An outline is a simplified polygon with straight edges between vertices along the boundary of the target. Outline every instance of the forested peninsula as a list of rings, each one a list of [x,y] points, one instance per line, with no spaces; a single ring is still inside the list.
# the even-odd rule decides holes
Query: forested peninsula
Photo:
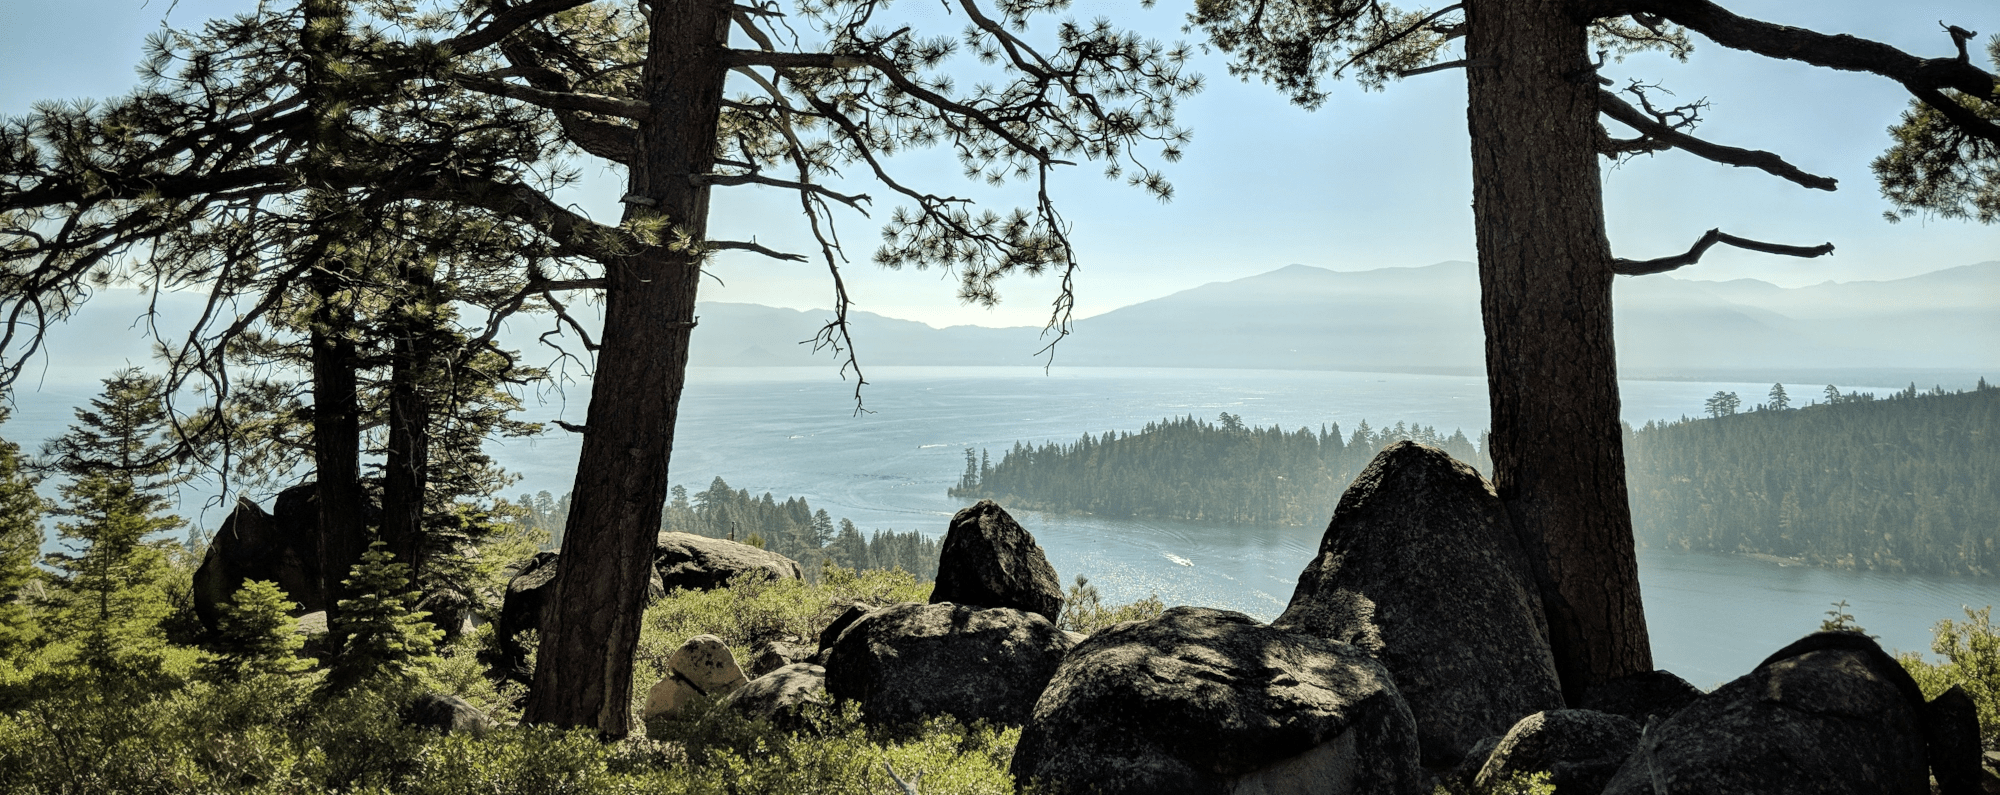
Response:
[[[1626,429],[1628,480],[1636,537],[1646,547],[1767,555],[1812,565],[1939,574],[2000,575],[2000,412],[2000,389],[1981,380],[1971,392],[1920,391],[1914,386],[1886,397],[1828,391],[1823,401],[1795,408],[1780,398],[1739,413],[1734,394],[1709,401],[1708,416]],[[1021,510],[1238,524],[1313,526],[1325,523],[1346,487],[1381,447],[1404,438],[1436,446],[1484,471],[1491,471],[1482,447],[1457,430],[1447,437],[1431,427],[1402,423],[1374,430],[1365,421],[1344,439],[1337,425],[1286,431],[1278,427],[1252,427],[1227,412],[1214,423],[1187,416],[1153,422],[1138,432],[1111,431],[1067,444],[1015,445],[996,462],[981,451],[968,450],[966,470],[949,494],[963,498],[992,498]]]
[[[1789,410],[1762,406],[1751,412],[1643,425],[1627,435],[1628,479],[1636,536],[1643,545],[1675,549],[1768,554],[1817,565],[1892,571],[2000,576],[2000,389],[1981,380],[1977,388],[1963,392],[1905,390],[1880,399],[1870,394],[1841,395],[1829,388],[1828,401]]]
[[[1033,445],[1018,442],[995,464],[986,453],[967,449],[966,470],[949,494],[955,498],[994,498],[1013,509],[1242,524],[1306,525],[1326,522],[1340,494],[1380,448],[1395,441],[1412,440],[1441,448],[1455,457],[1488,470],[1479,446],[1456,429],[1448,436],[1431,427],[1400,422],[1377,430],[1364,420],[1344,439],[1338,423],[1291,431],[1247,426],[1239,416],[1224,412],[1214,424],[1188,415],[1150,423],[1138,432],[1108,431],[1096,437],[1086,433],[1076,443]]]
[[[719,475],[702,491],[690,493],[685,486],[675,485],[662,514],[661,530],[734,540],[774,551],[799,562],[809,578],[815,577],[825,562],[856,570],[901,569],[925,580],[935,576],[941,541],[916,531],[877,530],[866,534],[847,518],[835,520],[823,509],[816,510],[802,497],[787,497],[780,501],[770,491],[758,496],[746,490],[733,488]],[[546,490],[533,495],[523,494],[518,498],[524,524],[549,534],[551,548],[560,546],[571,495],[554,496]]]

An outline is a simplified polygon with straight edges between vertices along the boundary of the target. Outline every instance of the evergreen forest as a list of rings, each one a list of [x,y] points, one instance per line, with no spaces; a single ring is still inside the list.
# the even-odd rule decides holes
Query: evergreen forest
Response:
[[[1828,389],[1821,400],[1796,407],[1781,388],[1746,412],[1735,393],[1720,393],[1705,404],[1705,416],[1629,429],[1626,442],[1630,496],[1637,540],[1643,545],[1670,549],[1771,555],[1813,565],[1909,572],[1994,576],[2000,569],[2000,388],[1982,381],[1970,392],[1906,389],[1886,397]],[[1213,423],[1191,417],[1167,418],[1134,433],[1112,431],[1068,444],[1016,444],[996,463],[982,451],[967,450],[966,468],[951,495],[992,498],[1025,510],[1240,524],[1310,526],[1325,523],[1345,488],[1383,445],[1405,439],[1430,444],[1487,472],[1483,450],[1457,431],[1447,437],[1430,427],[1401,423],[1375,431],[1364,422],[1343,440],[1338,426],[1292,430],[1251,427],[1227,412]]]
[[[825,510],[814,510],[803,497],[789,497],[780,502],[769,492],[754,497],[748,490],[733,489],[718,475],[704,491],[689,493],[685,486],[675,485],[662,515],[661,530],[735,540],[774,551],[798,561],[809,577],[816,577],[825,562],[855,570],[900,569],[927,580],[935,576],[941,541],[914,531],[875,530],[865,534],[849,519],[834,520]],[[559,546],[571,495],[556,498],[547,491],[518,498],[526,526],[549,534],[551,547]]]
[[[966,470],[949,495],[964,498],[992,498],[1014,509],[1224,523],[1302,526],[1325,522],[1344,489],[1383,445],[1408,439],[1439,448],[1486,471],[1482,450],[1460,430],[1445,436],[1433,427],[1403,423],[1375,430],[1365,419],[1345,438],[1337,423],[1291,431],[1247,426],[1239,416],[1225,412],[1213,423],[1189,415],[1150,423],[1138,432],[1108,431],[1096,437],[1086,433],[1074,443],[1033,445],[1018,442],[995,463],[987,451],[966,450]]]
[[[1829,386],[1824,401],[1792,409],[1776,399],[1743,413],[1714,412],[1710,417],[1644,425],[1627,435],[1628,481],[1636,534],[1642,544],[1663,548],[1772,555],[1823,566],[1941,574],[2000,575],[2000,415],[2000,389],[1981,380],[1970,392],[1920,391],[1914,386],[1880,399],[1869,393],[1843,394]]]

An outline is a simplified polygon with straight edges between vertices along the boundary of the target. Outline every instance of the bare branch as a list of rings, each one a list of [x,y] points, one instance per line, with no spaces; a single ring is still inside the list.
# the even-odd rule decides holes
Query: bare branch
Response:
[[[814,193],[834,200],[867,215],[862,205],[871,203],[872,199],[867,194],[849,195],[836,192],[816,183],[784,180],[752,174],[708,174],[689,176],[692,182],[721,186],[734,186],[747,184],[764,185]]]
[[[807,261],[804,256],[770,249],[755,242],[710,240],[704,243],[704,248],[715,250],[742,250],[785,261],[802,262]]]
[[[1472,59],[1459,59],[1451,61],[1443,62],[1415,69],[1403,70],[1396,72],[1399,77],[1405,78],[1458,68],[1467,68],[1486,65],[1487,61]]]
[[[764,66],[778,68],[810,68],[849,69],[876,66],[875,60],[863,55],[811,52],[807,53],[732,49],[726,53],[727,64],[732,67]],[[886,70],[894,68],[885,63]]]
[[[1978,35],[1976,31],[1971,31],[1957,26],[1949,25],[1940,20],[1939,24],[1950,36],[1958,52],[1958,60],[1969,64],[1969,54],[1967,48],[1967,42]]]
[[[1722,233],[1717,229],[1710,229],[1684,254],[1649,260],[1613,259],[1612,272],[1621,275],[1646,275],[1666,272],[1696,263],[1708,249],[1719,243],[1764,253],[1805,258],[1814,258],[1832,253],[1835,247],[1830,243],[1809,247],[1782,245],[1746,239]]]
[[[477,92],[519,100],[552,110],[582,111],[637,120],[650,112],[650,106],[642,101],[582,92],[557,92],[493,79],[478,75],[460,75],[452,75],[453,82]]]
[[[1599,108],[1608,116],[1642,133],[1644,137],[1712,161],[1738,167],[1756,168],[1809,188],[1831,191],[1837,188],[1837,180],[1807,173],[1790,164],[1774,153],[1726,146],[1707,142],[1682,132],[1658,118],[1651,118],[1610,91],[1599,90]]]

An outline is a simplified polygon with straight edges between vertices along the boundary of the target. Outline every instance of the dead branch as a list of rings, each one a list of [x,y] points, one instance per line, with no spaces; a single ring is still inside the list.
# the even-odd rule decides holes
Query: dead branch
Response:
[[[1830,243],[1807,247],[1767,243],[1738,237],[1722,233],[1717,229],[1710,229],[1687,252],[1669,257],[1647,260],[1630,260],[1616,257],[1611,264],[1613,272],[1620,275],[1646,275],[1666,272],[1697,263],[1706,251],[1718,243],[1764,253],[1805,258],[1814,258],[1832,253],[1835,247]]]
[[[1809,188],[1831,191],[1836,189],[1837,180],[1804,172],[1774,153],[1720,145],[1699,139],[1680,131],[1661,114],[1648,115],[1609,91],[1599,90],[1599,108],[1608,116],[1642,133],[1643,137],[1712,161],[1738,167],[1756,168]]]

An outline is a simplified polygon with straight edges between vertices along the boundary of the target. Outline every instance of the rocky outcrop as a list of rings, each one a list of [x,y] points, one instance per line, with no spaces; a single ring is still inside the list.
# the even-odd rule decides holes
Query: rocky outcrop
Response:
[[[1007,608],[979,608],[967,605],[902,603],[874,610],[857,619],[841,633],[824,660],[827,690],[834,697],[858,702],[870,723],[901,724],[936,715],[950,715],[967,722],[978,720],[1014,725],[1023,723],[1072,642],[1041,615]]]
[[[677,714],[690,704],[702,699],[720,700],[749,682],[727,645],[715,635],[704,634],[695,636],[686,641],[669,657],[666,676],[651,689],[642,714],[644,718]]]
[[[193,578],[192,599],[197,616],[205,627],[214,630],[220,617],[220,606],[229,603],[245,582],[252,580],[273,581],[305,613],[329,608],[321,579],[316,502],[312,499],[316,487],[311,483],[284,490],[274,503],[275,514],[242,497],[211,542]]]
[[[1640,726],[1627,717],[1588,710],[1563,709],[1536,713],[1520,720],[1495,747],[1474,780],[1475,791],[1485,792],[1515,773],[1550,772],[1550,784],[1562,795],[1597,795],[1627,759],[1640,739]]]
[[[405,725],[438,729],[446,733],[469,732],[475,734],[484,734],[499,726],[492,718],[462,698],[453,695],[425,694],[417,698],[402,714]]]
[[[827,655],[841,634],[858,619],[875,609],[873,605],[862,603],[852,603],[839,613],[817,636],[818,647],[814,655],[814,661],[824,664]]]
[[[1939,795],[1979,795],[1989,777],[1982,768],[1983,754],[1976,705],[1968,693],[1959,685],[1955,685],[1923,706],[1922,714],[1928,758],[1933,777],[1937,782]]]
[[[1513,529],[1493,489],[1476,471],[1437,449],[1401,441],[1382,450],[1341,497],[1314,561],[1304,570],[1288,607],[1271,626],[1356,645],[1374,655],[1389,671],[1416,720],[1427,766],[1448,767],[1460,761],[1481,738],[1504,733],[1524,715],[1564,707],[1538,593]]]
[[[1346,643],[1280,630],[1238,612],[1176,606],[1157,618],[1102,629],[1071,651],[1038,701],[1016,748],[1010,769],[1018,782],[1050,795],[1221,795],[1225,793],[1289,793],[1401,795],[1430,792],[1420,765],[1415,721],[1384,667],[1363,650]]]
[[[732,577],[762,574],[775,579],[802,579],[802,572],[797,562],[777,553],[732,541],[676,532],[665,532],[658,536],[655,554],[655,567],[664,589],[711,590],[725,586]]]
[[[1624,716],[1643,728],[1655,720],[1665,721],[1704,695],[1700,689],[1670,671],[1656,670],[1609,681],[1586,689],[1577,708]]]
[[[1781,649],[1748,674],[1717,688],[1651,730],[1605,789],[1606,795],[1665,795],[1683,793],[1757,793],[1765,795],[1926,795],[1930,790],[1921,713],[1924,702],[1914,680],[1867,636],[1848,632],[1820,632]]]
[[[520,564],[505,590],[500,611],[495,624],[497,655],[495,668],[512,678],[525,682],[530,671],[525,670],[526,648],[522,643],[521,633],[532,630],[538,631],[543,624],[543,616],[552,603],[553,581],[561,553],[544,550],[535,554]]]
[[[797,728],[797,709],[808,704],[828,702],[825,668],[807,663],[797,663],[780,668],[753,679],[729,695],[722,703],[748,716],[770,720],[782,728]]]
[[[752,652],[747,674],[754,679],[786,666],[807,661],[813,656],[815,650],[789,640],[775,640],[764,643]]]
[[[1064,598],[1055,570],[1034,538],[992,500],[982,500],[953,516],[940,551],[939,568],[930,602],[934,604],[947,602],[980,607],[1006,607],[1041,615],[1052,623],[1058,620]]]

